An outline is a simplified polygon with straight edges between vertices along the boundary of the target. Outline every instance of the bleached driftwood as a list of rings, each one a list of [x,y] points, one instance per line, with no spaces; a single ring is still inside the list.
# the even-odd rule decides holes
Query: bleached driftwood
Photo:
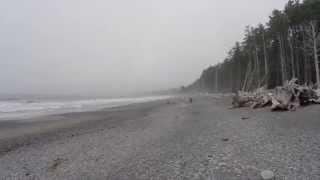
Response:
[[[293,79],[287,82],[284,86],[278,87],[273,90],[267,90],[264,88],[260,88],[255,91],[250,93],[244,92],[239,91],[233,98],[233,107],[241,107],[262,108],[267,106],[271,106],[271,111],[281,110],[288,111],[286,110],[294,111],[300,106],[306,105],[311,103],[316,104],[320,104],[320,89],[314,89],[308,86],[304,85],[299,85],[297,79]]]

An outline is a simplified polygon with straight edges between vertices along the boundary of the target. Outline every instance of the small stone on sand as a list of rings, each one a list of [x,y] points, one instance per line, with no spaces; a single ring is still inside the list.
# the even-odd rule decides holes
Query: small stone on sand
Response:
[[[274,178],[274,173],[272,171],[268,170],[265,170],[261,172],[261,176],[263,180],[273,180]]]
[[[228,139],[230,138],[222,138],[222,141],[226,141],[225,142],[230,140]]]

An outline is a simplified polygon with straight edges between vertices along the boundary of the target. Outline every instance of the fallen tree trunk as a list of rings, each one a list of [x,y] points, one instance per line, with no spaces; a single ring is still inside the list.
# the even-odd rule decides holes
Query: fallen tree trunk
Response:
[[[298,79],[293,79],[290,81],[286,82],[284,86],[278,87],[273,90],[267,90],[264,88],[260,88],[255,91],[250,93],[244,92],[239,91],[233,98],[233,102],[232,103],[234,108],[241,107],[250,107],[254,109],[257,108],[262,108],[267,106],[271,106],[271,110],[274,111],[280,110],[285,111],[289,110],[292,111],[296,110],[299,106],[302,106],[310,104],[320,104],[320,89],[313,89],[310,87],[305,85],[303,86],[298,84]]]
[[[232,103],[233,107],[246,107],[251,105],[249,104],[251,104],[253,100],[251,96],[247,96],[245,93],[241,92],[237,92],[235,96],[233,97],[233,101]]]

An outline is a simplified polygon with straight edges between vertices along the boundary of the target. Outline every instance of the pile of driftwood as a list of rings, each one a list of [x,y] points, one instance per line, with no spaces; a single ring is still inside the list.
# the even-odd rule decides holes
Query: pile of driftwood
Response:
[[[288,110],[292,111],[296,110],[300,106],[311,104],[320,104],[320,89],[315,88],[305,85],[299,85],[297,79],[293,79],[287,82],[284,86],[278,87],[272,90],[267,90],[264,88],[260,88],[255,91],[250,93],[248,92],[243,92],[239,91],[233,98],[232,104],[234,108],[241,107],[245,107],[260,108],[270,106],[272,111],[281,110],[285,111]]]

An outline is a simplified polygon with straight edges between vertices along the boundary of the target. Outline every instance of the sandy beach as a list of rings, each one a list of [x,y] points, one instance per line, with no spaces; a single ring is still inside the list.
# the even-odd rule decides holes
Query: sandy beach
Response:
[[[195,96],[190,104],[187,98],[174,98],[169,101],[163,100],[137,104],[91,112],[70,113],[40,117],[22,121],[0,121],[0,179],[128,179],[227,179],[260,179],[260,172],[264,170],[270,170],[274,172],[277,179],[320,179],[320,106],[315,105],[301,108],[294,112],[270,112],[269,108],[254,110],[249,108],[229,109],[232,100],[228,97],[216,98],[212,96]]]

